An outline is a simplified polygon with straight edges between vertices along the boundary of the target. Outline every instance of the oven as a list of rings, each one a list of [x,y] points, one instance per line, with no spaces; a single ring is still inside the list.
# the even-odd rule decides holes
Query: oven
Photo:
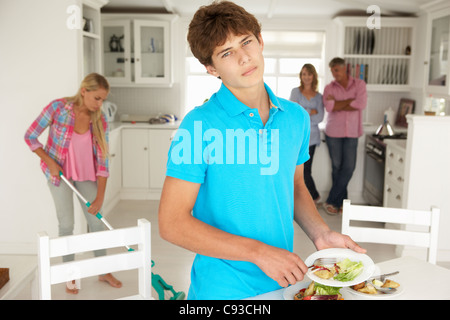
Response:
[[[363,197],[367,204],[375,206],[383,206],[384,177],[385,171],[385,160],[386,144],[382,141],[385,139],[406,139],[406,133],[396,134],[393,136],[376,136],[371,134],[367,134],[365,139],[364,166],[363,191]]]
[[[384,179],[385,159],[385,147],[381,141],[377,141],[377,139],[371,135],[366,135],[364,158],[364,168],[363,191],[364,200],[370,205],[378,206],[382,206],[383,202]]]

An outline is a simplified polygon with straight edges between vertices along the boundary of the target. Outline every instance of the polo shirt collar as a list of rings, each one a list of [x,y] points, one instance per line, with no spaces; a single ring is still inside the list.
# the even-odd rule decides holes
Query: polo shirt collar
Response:
[[[227,87],[222,83],[221,87],[216,95],[220,103],[227,113],[231,116],[235,116],[244,112],[250,108],[237,99]],[[278,99],[274,94],[267,84],[264,84],[267,92],[268,92],[269,98],[271,103],[271,107],[274,107],[282,111],[285,111]]]

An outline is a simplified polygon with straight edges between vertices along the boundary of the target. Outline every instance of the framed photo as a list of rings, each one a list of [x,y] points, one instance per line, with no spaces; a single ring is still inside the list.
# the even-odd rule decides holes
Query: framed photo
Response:
[[[399,107],[398,109],[397,116],[395,124],[396,126],[407,127],[406,115],[409,114],[413,114],[414,112],[415,104],[415,100],[408,99],[402,98],[400,101]]]

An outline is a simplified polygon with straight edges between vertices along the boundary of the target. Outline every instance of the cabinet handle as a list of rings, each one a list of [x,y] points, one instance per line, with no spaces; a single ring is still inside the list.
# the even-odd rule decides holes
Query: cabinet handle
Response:
[[[391,158],[393,158],[394,154],[392,153],[390,153],[389,156]]]
[[[397,160],[401,163],[403,163],[403,158],[399,158],[399,160]]]
[[[392,170],[389,170],[388,173],[388,175],[392,176],[393,173]]]
[[[111,157],[115,157],[116,155],[114,152],[112,155],[111,153]]]
[[[403,182],[403,179],[400,175],[397,179],[397,181],[402,182]]]
[[[144,147],[144,149],[146,152],[148,148],[146,147]]]
[[[397,195],[396,198],[396,200],[401,200],[401,196],[399,195]]]
[[[388,188],[387,191],[389,193],[393,192],[392,191],[391,188]]]

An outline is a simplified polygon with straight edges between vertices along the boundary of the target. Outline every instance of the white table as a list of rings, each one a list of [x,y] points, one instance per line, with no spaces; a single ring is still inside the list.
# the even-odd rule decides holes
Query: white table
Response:
[[[403,288],[403,292],[399,295],[392,297],[392,299],[401,300],[450,300],[450,270],[412,257],[402,257],[382,262],[377,264],[382,274],[397,271],[401,272],[395,276],[395,281],[401,284]],[[250,300],[283,300],[283,291],[286,289],[280,289],[250,298]],[[352,294],[352,299],[357,300],[365,298],[361,296]]]
[[[0,290],[0,300],[10,300],[15,298],[26,286],[30,285],[31,291],[31,297],[35,299],[37,296],[37,255],[0,255],[0,268],[9,268],[9,275],[10,279]]]

